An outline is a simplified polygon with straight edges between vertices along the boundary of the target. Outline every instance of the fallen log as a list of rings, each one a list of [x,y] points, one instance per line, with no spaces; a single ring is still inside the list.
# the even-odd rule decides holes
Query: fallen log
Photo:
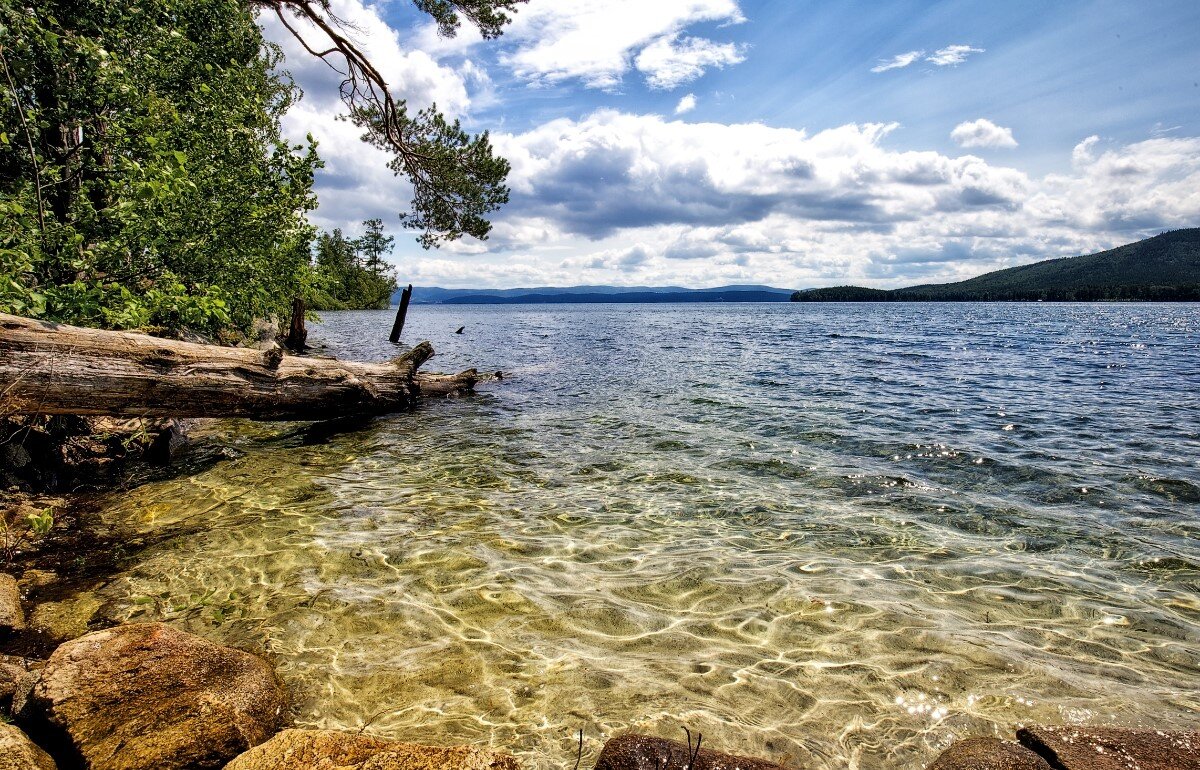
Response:
[[[243,417],[262,420],[315,420],[359,414],[382,413],[407,408],[422,396],[445,396],[471,390],[480,379],[473,369],[454,375],[418,374],[418,370],[435,352],[427,341],[387,363],[370,363],[288,355],[279,346],[266,351],[183,342],[135,333],[83,328],[0,314],[0,413],[15,414],[204,417]]]

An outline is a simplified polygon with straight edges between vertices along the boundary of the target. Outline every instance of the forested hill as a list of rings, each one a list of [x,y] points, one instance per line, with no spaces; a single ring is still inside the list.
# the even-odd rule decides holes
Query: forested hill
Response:
[[[834,287],[795,292],[792,301],[1090,301],[1101,300],[1200,301],[1200,227],[1166,233],[1144,240],[1092,255],[1055,259],[993,272],[956,283],[922,285],[887,291],[853,286]]]

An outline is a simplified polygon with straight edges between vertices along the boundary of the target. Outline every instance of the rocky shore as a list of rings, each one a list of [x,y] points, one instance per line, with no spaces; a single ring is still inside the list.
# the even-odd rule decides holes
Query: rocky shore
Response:
[[[99,628],[92,624],[99,603],[79,586],[101,579],[123,558],[145,544],[96,526],[73,495],[47,497],[77,482],[111,484],[130,468],[128,460],[165,462],[183,446],[177,424],[130,424],[65,426],[80,433],[64,442],[33,440],[44,456],[6,457],[8,477],[0,480],[9,490],[0,511],[10,523],[46,507],[57,511],[53,531],[39,541],[26,543],[0,574],[0,770],[208,770],[520,770],[518,760],[510,754],[479,746],[432,746],[388,740],[358,733],[295,728],[286,692],[269,661],[251,653],[219,645],[159,622]],[[1006,741],[993,736],[965,737],[930,764],[927,770],[1200,770],[1200,733],[1063,726],[1028,726]],[[686,743],[649,735],[627,734],[610,738],[594,763],[595,770],[788,770],[764,759],[725,754],[697,740]],[[49,437],[64,426],[44,425],[31,427]]]
[[[124,625],[92,632],[60,645],[45,661],[2,655],[0,668],[0,770],[207,770],[520,770],[518,759],[506,753],[478,746],[433,746],[386,740],[357,733],[293,728],[285,691],[268,662],[252,654],[213,643],[161,623]],[[976,737],[954,744],[928,770],[1200,770],[1200,734],[1107,728],[1027,727],[1017,733],[1018,743]],[[628,734],[609,739],[593,767],[599,770],[786,770],[783,766],[760,759],[730,755],[702,747],[700,736],[686,744],[648,735]],[[0,634],[19,632],[26,622],[12,576],[0,575]]]

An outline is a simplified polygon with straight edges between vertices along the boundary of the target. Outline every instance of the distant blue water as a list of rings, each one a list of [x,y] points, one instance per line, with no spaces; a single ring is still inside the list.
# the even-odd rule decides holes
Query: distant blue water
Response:
[[[780,305],[412,306],[404,340],[431,340],[439,354],[427,368],[503,370],[506,378],[475,395],[384,418],[318,446],[234,433],[247,456],[181,488],[148,490],[223,524],[201,539],[168,547],[128,577],[127,616],[145,617],[137,596],[237,591],[248,618],[204,629],[241,643],[285,652],[281,669],[309,723],[358,729],[414,740],[489,742],[518,752],[532,768],[562,767],[574,761],[574,731],[585,728],[591,753],[603,738],[628,727],[681,738],[683,725],[705,733],[705,744],[814,767],[920,767],[958,736],[1012,733],[1014,724],[1060,722],[1195,728],[1200,700],[1200,306],[1130,304],[804,304]],[[385,339],[392,315],[381,312],[329,313],[310,337],[338,356],[383,360],[398,353]],[[162,615],[193,625],[198,615]]]

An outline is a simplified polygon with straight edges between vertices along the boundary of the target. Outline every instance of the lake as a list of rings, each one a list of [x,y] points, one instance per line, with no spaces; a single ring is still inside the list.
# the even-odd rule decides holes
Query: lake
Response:
[[[233,459],[106,498],[105,520],[143,533],[169,535],[98,592],[109,621],[164,619],[203,636],[272,655],[303,723],[431,743],[484,742],[516,752],[529,769],[569,768],[575,761],[576,732],[585,730],[584,767],[590,767],[604,738],[629,728],[681,739],[686,726],[710,747],[816,768],[920,767],[959,736],[1010,735],[1017,724],[1057,722],[1194,729],[1200,695],[1200,305],[908,304],[412,306],[404,341],[431,340],[439,354],[426,368],[504,370],[506,377],[472,397],[441,401],[340,432],[316,433],[291,425],[222,421],[197,431],[198,447],[224,446]],[[338,356],[382,360],[398,352],[386,342],[391,312],[328,313],[309,335]]]

